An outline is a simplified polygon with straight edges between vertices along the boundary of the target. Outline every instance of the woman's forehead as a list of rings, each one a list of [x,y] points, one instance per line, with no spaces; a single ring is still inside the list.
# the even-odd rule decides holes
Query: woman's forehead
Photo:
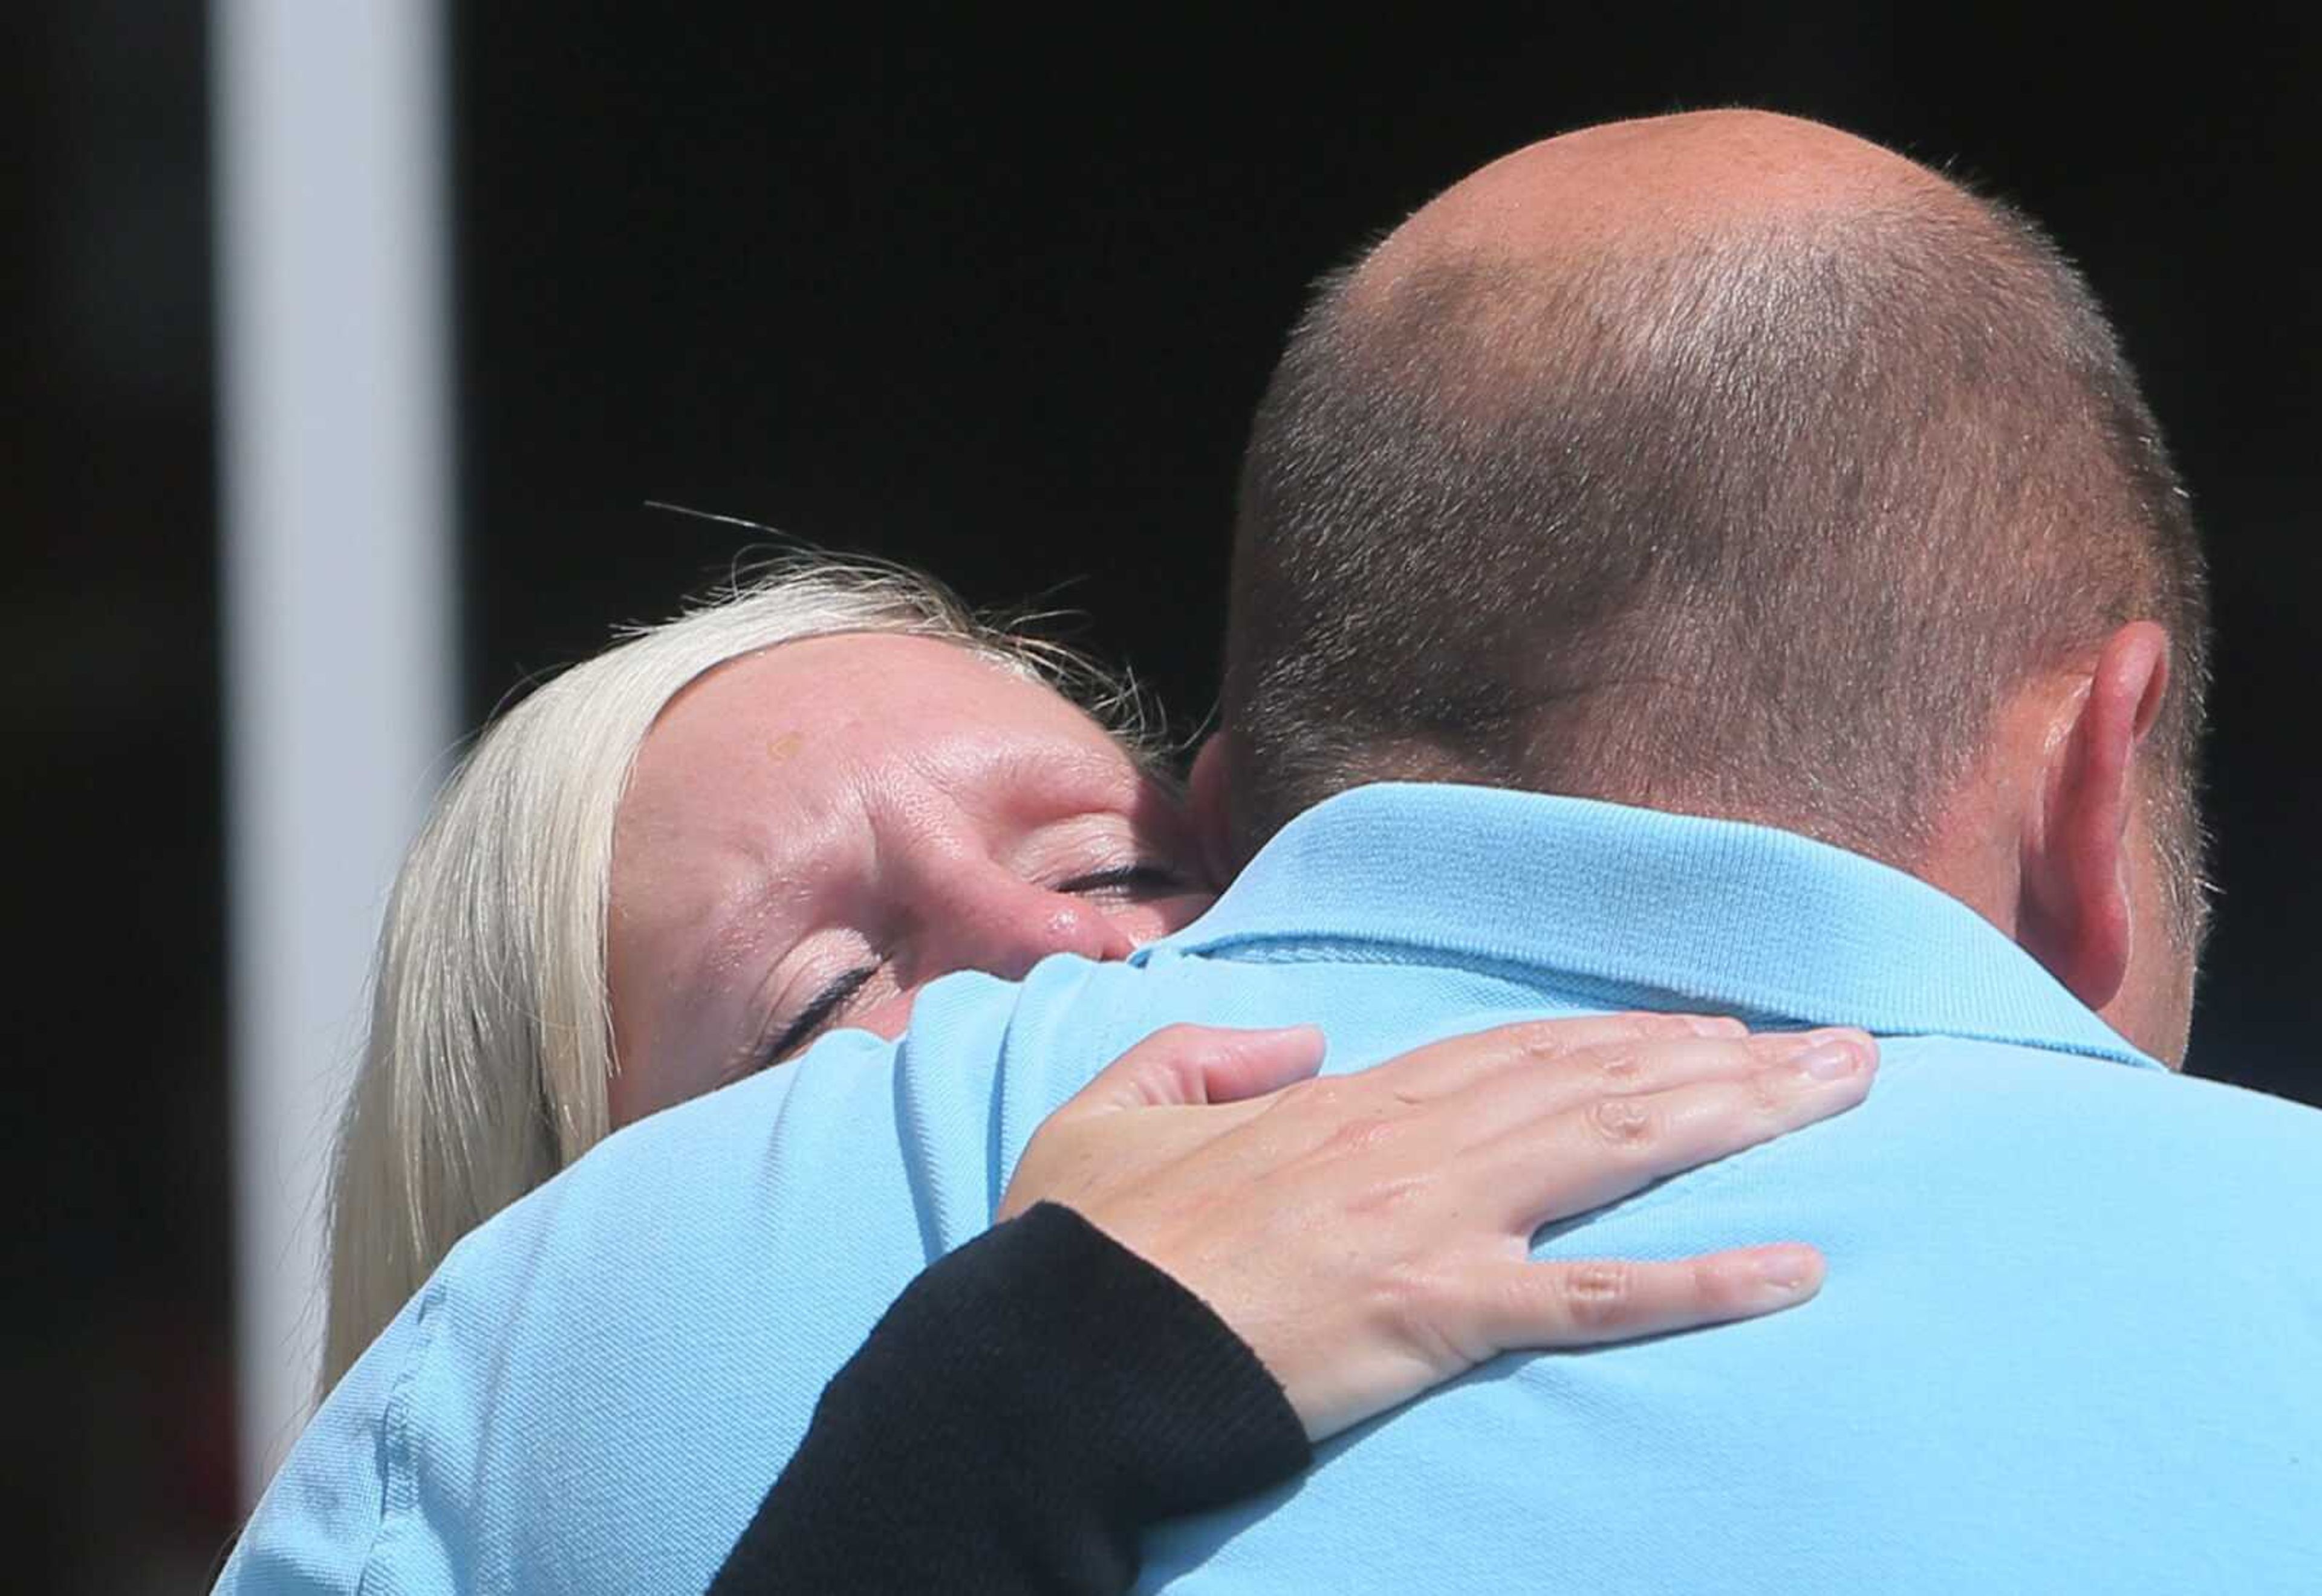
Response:
[[[786,643],[734,661],[699,679],[668,707],[644,741],[623,807],[623,830],[714,827],[719,808],[763,804],[819,809],[905,777],[930,784],[997,784],[1007,791],[1098,802],[1129,798],[1142,784],[1138,762],[1083,711],[1050,688],[948,642],[909,635],[849,634]]]
[[[763,755],[779,764],[813,753],[846,762],[888,752],[903,756],[956,727],[971,726],[986,737],[1062,740],[1109,750],[1113,739],[1081,707],[1048,685],[947,640],[900,634],[847,634],[787,643],[722,663],[673,698],[645,737],[645,755],[661,751],[689,760]]]

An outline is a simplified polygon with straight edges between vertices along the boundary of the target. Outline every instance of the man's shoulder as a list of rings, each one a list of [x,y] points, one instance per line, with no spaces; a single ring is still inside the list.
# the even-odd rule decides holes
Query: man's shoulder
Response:
[[[1829,1138],[1828,1163],[1862,1181],[1877,1208],[1908,1232],[1929,1223],[1971,1223],[1986,1236],[2009,1236],[2029,1252],[2153,1257],[2177,1247],[2219,1268],[2254,1273],[2279,1271],[2322,1280],[2322,1252],[2304,1240],[2309,1216],[2322,1207],[2322,1110],[2210,1080],[2190,1078],[2162,1069],[2020,1046],[1938,1038],[1897,1038],[1885,1043],[1881,1079],[1865,1105]]]
[[[897,1044],[848,1032],[826,1040],[806,1060],[660,1113],[620,1132],[461,1242],[311,1424],[245,1537],[251,1571],[230,1588],[273,1589],[257,1569],[313,1557],[306,1541],[320,1541],[352,1578],[437,1570],[421,1587],[596,1589],[617,1568],[626,1589],[699,1589],[809,1423],[815,1398],[900,1289],[945,1245],[937,1208],[975,1212],[984,1181],[964,1171],[960,1193],[938,1190],[917,1156]],[[671,1537],[667,1518],[677,1505],[716,1533]],[[363,1511],[317,1505],[361,1496]]]
[[[1887,1058],[1906,1069],[1887,1080],[1907,1079],[1942,1093],[1962,1110],[2018,1111],[2072,1121],[2085,1138],[2114,1134],[2138,1143],[2160,1139],[2182,1146],[2193,1158],[2228,1157],[2252,1142],[2311,1150],[2322,1147],[2322,1108],[2239,1087],[2225,1081],[2189,1075],[2148,1062],[2141,1065],[2028,1045],[1946,1037],[1889,1038],[1884,1044]]]
[[[654,1299],[687,1270],[727,1271],[734,1255],[797,1248],[849,1259],[849,1268],[906,1249],[920,1264],[987,1227],[996,1193],[989,1193],[991,1120],[1005,1072],[1022,1047],[1026,995],[1080,980],[1073,971],[1043,968],[1028,987],[974,973],[949,977],[926,989],[907,1036],[891,1041],[856,1029],[833,1032],[796,1060],[661,1111],[609,1135],[567,1169],[462,1239],[438,1272],[437,1295],[449,1303],[489,1297],[505,1315],[510,1295],[553,1304],[557,1313]],[[876,1230],[882,1245],[851,1250],[835,1244]]]

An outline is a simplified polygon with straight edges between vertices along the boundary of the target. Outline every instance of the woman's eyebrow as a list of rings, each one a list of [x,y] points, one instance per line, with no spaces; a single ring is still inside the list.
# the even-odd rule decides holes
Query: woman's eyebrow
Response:
[[[877,973],[877,966],[863,966],[846,971],[824,986],[787,1026],[756,1047],[720,1084],[728,1084],[776,1064],[806,1042],[833,1017],[838,1009]]]

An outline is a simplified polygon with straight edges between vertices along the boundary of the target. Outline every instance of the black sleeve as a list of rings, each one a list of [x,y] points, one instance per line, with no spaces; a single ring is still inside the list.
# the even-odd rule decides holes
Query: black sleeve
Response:
[[[1140,1533],[1163,1519],[1232,1502],[1296,1474],[1312,1459],[1308,1439],[1284,1392],[1253,1352],[1200,1299],[1067,1208],[1043,1203],[938,1261],[911,1283],[823,1393],[807,1436],[715,1579],[712,1596],[767,1592],[1120,1592],[1138,1574]]]

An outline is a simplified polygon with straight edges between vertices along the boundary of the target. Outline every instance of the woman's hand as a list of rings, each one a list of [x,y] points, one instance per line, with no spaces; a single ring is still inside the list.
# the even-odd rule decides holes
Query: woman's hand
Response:
[[[1318,1028],[1238,1032],[1181,1025],[1164,1028],[1126,1053],[1055,1113],[1034,1135],[1001,1202],[1003,1220],[1043,1199],[1065,1204],[1194,1292],[1249,1345],[1282,1385],[1316,1441],[1509,1350],[1585,1346],[1764,1314],[1807,1300],[1822,1282],[1822,1255],[1798,1243],[1740,1248],[1673,1262],[1532,1262],[1528,1246],[1535,1230],[1854,1106],[1869,1090],[1878,1050],[1860,1031],[1751,1035],[1733,1020],[1628,1015],[1522,1023],[1428,1045],[1358,1073],[1316,1080],[1325,1043]]]

